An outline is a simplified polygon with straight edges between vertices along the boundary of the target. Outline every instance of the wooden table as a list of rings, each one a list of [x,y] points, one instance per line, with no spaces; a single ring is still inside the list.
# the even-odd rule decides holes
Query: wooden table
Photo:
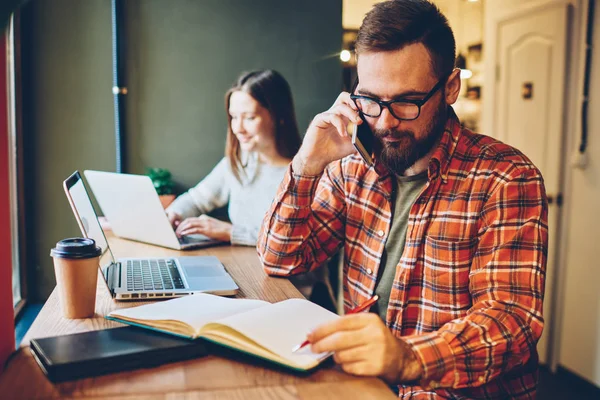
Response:
[[[349,375],[335,367],[321,368],[308,376],[299,376],[273,367],[254,365],[251,360],[242,361],[213,355],[193,360],[168,364],[159,367],[119,373],[55,384],[47,380],[31,355],[28,344],[31,339],[124,326],[103,318],[109,311],[148,303],[144,302],[116,302],[111,298],[103,281],[99,279],[97,293],[96,314],[92,319],[68,320],[61,316],[56,289],[51,295],[25,337],[21,346],[8,361],[5,371],[0,377],[0,399],[55,399],[59,398],[112,399],[312,399],[378,399],[395,398],[393,393],[381,380],[374,378],[361,378]],[[109,241],[116,257],[144,256],[213,255],[218,257],[241,289],[237,297],[260,299],[274,302],[302,296],[287,279],[268,277],[263,271],[255,249],[251,247],[223,246],[191,251],[181,252],[110,237]]]

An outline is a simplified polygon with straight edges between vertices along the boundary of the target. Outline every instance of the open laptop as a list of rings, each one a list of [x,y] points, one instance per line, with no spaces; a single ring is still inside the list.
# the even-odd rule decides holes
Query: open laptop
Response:
[[[219,295],[235,295],[239,289],[220,261],[214,256],[171,257],[153,258],[122,258],[115,260],[99,222],[88,193],[80,174],[76,172],[63,182],[64,189],[82,233],[86,237],[93,239],[102,250],[100,265],[101,272],[113,298],[117,300],[133,300],[175,297],[200,293],[207,293]]]
[[[112,231],[116,236],[179,250],[184,250],[215,245],[224,243],[199,234],[178,237],[170,223],[151,180],[148,176],[85,170],[84,175],[101,209],[111,226]]]

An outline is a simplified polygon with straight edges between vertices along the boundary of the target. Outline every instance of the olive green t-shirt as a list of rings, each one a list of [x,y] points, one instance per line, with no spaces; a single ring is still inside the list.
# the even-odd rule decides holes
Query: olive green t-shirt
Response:
[[[394,187],[392,211],[392,218],[390,230],[382,257],[378,275],[378,281],[374,292],[379,296],[377,307],[378,312],[383,321],[385,322],[390,295],[397,267],[404,249],[406,237],[408,221],[410,210],[427,181],[427,171],[413,176],[396,176],[396,181]]]

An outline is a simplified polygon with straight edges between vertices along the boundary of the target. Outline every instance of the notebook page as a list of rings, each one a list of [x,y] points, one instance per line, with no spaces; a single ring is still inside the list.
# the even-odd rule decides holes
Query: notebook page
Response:
[[[162,320],[175,320],[183,322],[193,327],[198,330],[207,323],[233,315],[269,305],[270,303],[261,300],[241,299],[235,299],[206,294],[196,294],[175,299],[124,309],[112,311],[108,316],[117,317],[122,316],[137,320],[155,321]]]
[[[339,316],[315,304],[303,299],[291,299],[272,304],[267,307],[263,307],[216,321],[220,324],[228,326],[238,331],[267,349],[299,365],[309,365],[324,357],[324,353],[316,354],[312,352],[309,345],[295,353],[291,351],[293,347],[303,342],[306,338],[306,334],[319,325],[339,318]]]

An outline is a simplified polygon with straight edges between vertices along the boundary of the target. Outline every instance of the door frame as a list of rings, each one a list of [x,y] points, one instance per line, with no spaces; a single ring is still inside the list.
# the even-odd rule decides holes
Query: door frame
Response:
[[[581,135],[581,116],[585,70],[585,64],[586,46],[585,41],[587,25],[583,22],[587,21],[588,9],[588,2],[593,0],[571,1],[571,17],[569,29],[570,37],[568,58],[570,62],[567,66],[567,88],[574,88],[565,94],[566,101],[565,118],[565,130],[573,135],[566,135],[564,150],[565,156],[562,171],[562,183],[561,187],[564,199],[560,219],[560,229],[558,239],[559,245],[558,252],[556,256],[557,262],[561,267],[555,271],[555,286],[557,290],[557,298],[561,300],[555,303],[554,310],[556,316],[552,325],[554,336],[551,345],[552,362],[548,365],[552,371],[556,373],[559,362],[561,333],[564,311],[564,302],[566,291],[566,283],[568,268],[567,259],[568,251],[569,211],[571,207],[570,194],[572,190],[573,175],[570,155],[578,151],[579,142]]]
[[[484,87],[482,115],[482,132],[503,141],[506,137],[493,131],[498,115],[497,85],[499,74],[497,42],[502,25],[517,18],[556,7],[567,7],[568,19],[567,23],[568,41],[566,45],[567,58],[565,68],[565,115],[563,122],[562,148],[558,187],[560,193],[570,193],[571,183],[570,165],[567,163],[568,155],[572,153],[581,128],[579,118],[581,106],[579,101],[583,92],[584,45],[585,26],[579,22],[584,20],[587,13],[587,0],[538,0],[518,5],[518,9],[510,8],[491,16],[484,19],[484,57],[487,73],[484,79]],[[559,211],[556,238],[557,247],[552,250],[555,262],[552,286],[554,293],[550,307],[552,317],[549,324],[543,329],[548,330],[548,349],[547,365],[552,372],[556,372],[559,361],[560,341],[565,290],[568,220],[567,216],[570,203],[569,196],[565,196]],[[568,132],[574,132],[574,138]]]

